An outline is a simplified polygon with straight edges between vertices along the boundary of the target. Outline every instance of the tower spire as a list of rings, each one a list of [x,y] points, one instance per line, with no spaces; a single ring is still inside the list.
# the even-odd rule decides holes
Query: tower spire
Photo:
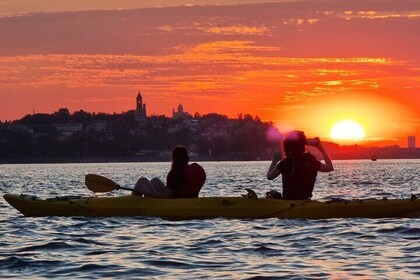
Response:
[[[143,103],[142,97],[140,92],[139,90],[136,99],[136,104],[135,117],[137,121],[145,121],[147,117],[146,112],[146,105],[147,104]]]

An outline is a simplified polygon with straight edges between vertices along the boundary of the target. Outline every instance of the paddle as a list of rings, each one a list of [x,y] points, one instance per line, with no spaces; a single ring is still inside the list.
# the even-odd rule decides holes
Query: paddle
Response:
[[[119,185],[113,181],[112,180],[100,175],[92,174],[87,174],[85,177],[85,183],[88,189],[94,192],[109,192],[115,190],[121,189],[133,191],[133,189],[125,187],[123,187]]]

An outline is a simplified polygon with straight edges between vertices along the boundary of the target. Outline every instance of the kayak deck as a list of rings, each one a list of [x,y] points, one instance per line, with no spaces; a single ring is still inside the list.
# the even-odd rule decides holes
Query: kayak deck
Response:
[[[85,216],[98,217],[121,216],[146,216],[159,217],[172,220],[224,218],[254,219],[275,218],[295,218],[316,219],[339,218],[353,218],[357,217],[366,218],[401,217],[420,217],[420,200],[415,198],[409,199],[369,200],[339,201],[324,202],[313,200],[293,200],[259,199],[247,197],[207,197],[183,199],[160,199],[135,196],[103,197],[69,197],[42,199],[27,195],[5,194],[4,199],[25,216],[35,217],[50,216]]]

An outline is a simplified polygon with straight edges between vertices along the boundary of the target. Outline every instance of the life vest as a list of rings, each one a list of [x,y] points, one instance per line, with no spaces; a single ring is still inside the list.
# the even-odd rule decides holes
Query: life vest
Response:
[[[309,153],[305,153],[301,156],[296,158],[287,158],[279,163],[277,168],[281,171],[282,175],[283,194],[283,198],[287,200],[292,200],[299,199],[297,200],[311,199],[317,174],[320,168],[321,162],[317,160],[314,156]]]
[[[206,174],[204,169],[198,163],[193,163],[185,166],[183,171],[184,173],[184,185],[182,189],[177,193],[176,198],[197,198],[201,189],[205,182],[206,178]]]

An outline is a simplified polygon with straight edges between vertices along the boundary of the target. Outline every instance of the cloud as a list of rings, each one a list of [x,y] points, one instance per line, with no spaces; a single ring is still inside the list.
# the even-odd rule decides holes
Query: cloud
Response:
[[[78,11],[105,10],[115,10],[136,9],[145,8],[168,7],[185,6],[189,7],[207,5],[216,6],[225,5],[254,4],[258,3],[279,2],[286,2],[303,1],[301,0],[230,0],[218,1],[217,3],[213,0],[144,0],[140,1],[136,0],[122,0],[118,1],[110,0],[91,0],[87,1],[83,0],[62,0],[58,1],[54,0],[21,0],[17,1],[0,1],[0,16],[13,16],[17,14],[62,12],[69,11],[73,12]]]
[[[256,46],[252,42],[242,41],[223,41],[200,44],[190,47],[178,46],[179,53],[160,56],[114,55],[36,55],[5,57],[0,57],[0,73],[3,78],[0,84],[19,87],[57,85],[72,87],[104,86],[109,85],[131,85],[136,84],[140,81],[152,81],[156,83],[172,83],[181,85],[185,88],[206,90],[210,88],[219,89],[218,84],[228,84],[233,77],[239,83],[256,82],[261,79],[274,84],[277,80],[287,84],[292,79],[300,78],[306,80],[314,79],[319,80],[319,76],[325,77],[327,86],[336,83],[330,78],[357,75],[357,65],[361,64],[360,68],[365,68],[371,64],[373,68],[382,65],[400,65],[401,62],[380,58],[301,58],[268,56],[273,52],[279,51],[275,48]]]
[[[420,8],[418,1],[403,0],[398,2],[387,0],[378,5],[378,1],[354,1],[346,6],[339,1],[291,1],[287,2],[228,6],[209,6],[175,7],[129,10],[118,10],[27,14],[23,16],[0,18],[0,40],[2,44],[0,55],[6,56],[36,54],[111,54],[162,55],[177,51],[176,47],[182,45],[190,46],[219,41],[252,41],[255,45],[281,49],[279,55],[285,56],[328,57],[367,57],[371,56],[398,57],[404,54],[409,55],[417,53],[416,46],[420,43],[415,31],[419,28],[416,22]],[[373,17],[381,20],[372,21]],[[402,31],[395,34],[396,29]]]
[[[352,19],[416,19],[420,18],[420,11],[418,10],[414,10],[412,11],[404,11],[400,12],[386,11],[345,11],[345,12],[338,15],[336,16],[341,17],[349,20]]]
[[[216,27],[208,27],[200,28],[204,31],[210,33],[228,35],[259,35],[272,36],[269,28],[262,26],[261,27],[255,26],[228,26],[220,27],[222,26],[218,26]]]

